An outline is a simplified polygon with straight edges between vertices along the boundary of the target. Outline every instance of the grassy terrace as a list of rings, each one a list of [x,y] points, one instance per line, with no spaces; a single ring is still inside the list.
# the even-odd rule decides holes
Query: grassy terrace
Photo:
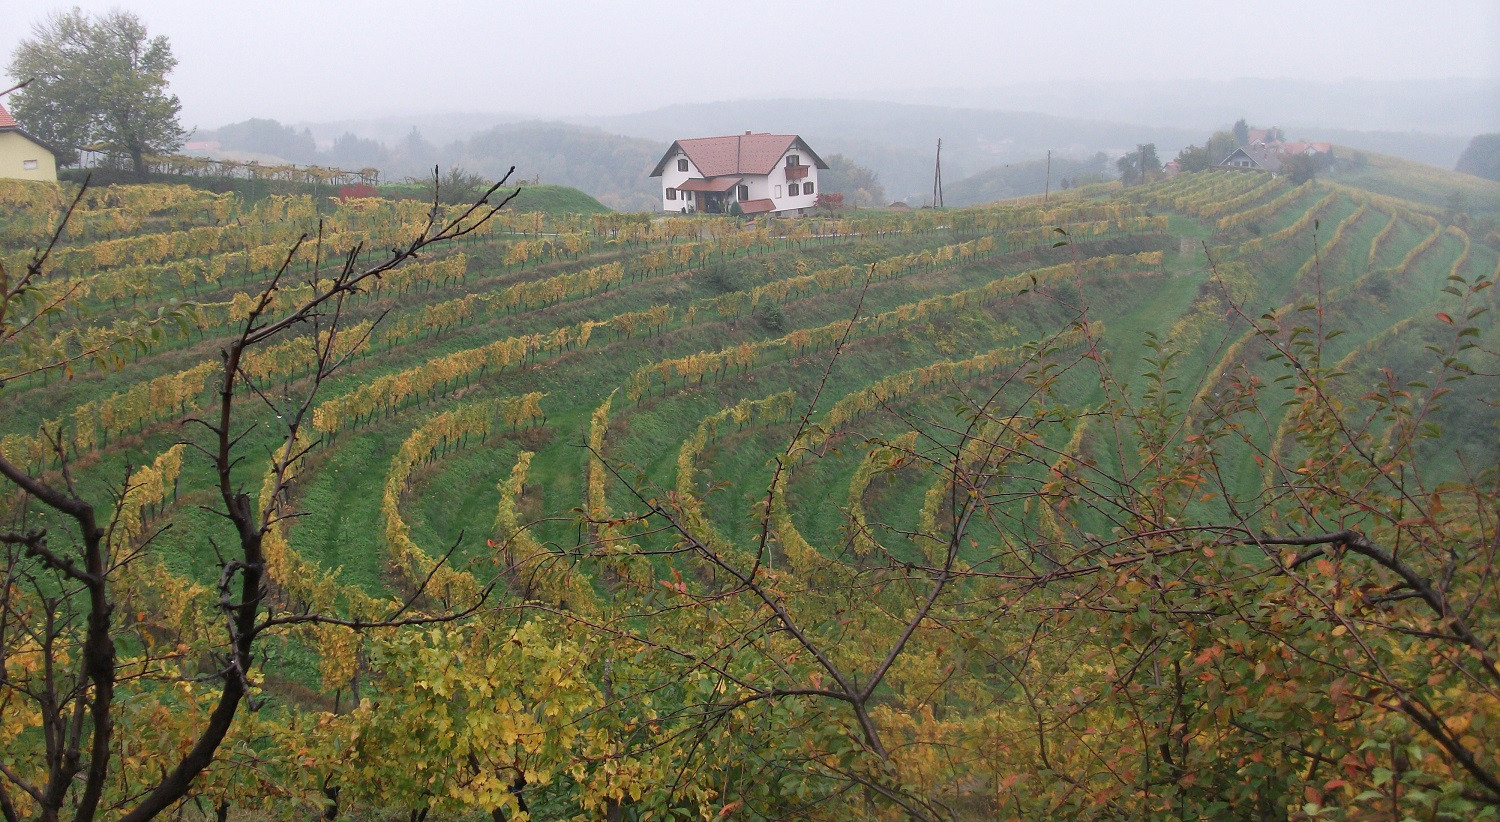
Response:
[[[1360,375],[1410,341],[1401,321],[1440,311],[1443,281],[1464,249],[1460,236],[1447,232],[1403,271],[1392,270],[1433,229],[1405,213],[1366,260],[1391,215],[1323,185],[1297,191],[1230,178],[1190,175],[1115,199],[1067,200],[1051,215],[1034,206],[827,221],[794,235],[792,223],[773,225],[749,248],[727,241],[744,229],[701,222],[683,232],[623,218],[591,223],[572,214],[592,212],[565,191],[526,189],[517,204],[544,214],[539,221],[522,216],[452,250],[468,260],[463,279],[359,298],[350,308],[349,322],[381,320],[387,328],[434,306],[616,263],[627,273],[620,283],[517,310],[488,310],[397,342],[380,336],[323,388],[322,401],[354,391],[380,375],[398,374],[500,340],[665,307],[666,322],[629,333],[600,325],[585,346],[535,352],[522,363],[468,376],[339,434],[312,454],[296,486],[292,543],[304,556],[373,594],[391,585],[380,523],[380,490],[400,443],[427,418],[457,404],[542,390],[546,424],[447,449],[414,475],[401,509],[416,542],[432,553],[457,543],[459,560],[484,565],[499,492],[521,449],[535,452],[521,507],[534,518],[550,518],[536,534],[565,548],[581,533],[568,514],[582,505],[589,414],[617,388],[606,458],[653,496],[675,486],[679,446],[702,418],[739,402],[792,388],[800,410],[809,401],[831,353],[826,347],[795,351],[719,378],[671,379],[635,403],[622,398],[632,372],[671,358],[766,341],[849,318],[857,299],[868,317],[1074,259],[1162,250],[1162,263],[1083,275],[1090,320],[1103,324],[1102,347],[1123,375],[1135,372],[1148,338],[1172,339],[1195,312],[1218,317],[1204,332],[1183,336],[1178,378],[1190,385],[1207,373],[1233,374],[1235,359],[1266,380],[1262,343],[1245,346],[1245,322],[1228,320],[1203,245],[1221,249],[1286,231],[1317,205],[1319,260],[1314,266],[1311,230],[1254,253],[1212,261],[1253,271],[1240,292],[1247,316],[1296,314],[1322,287],[1327,313],[1341,317],[1347,333],[1329,343],[1327,354]],[[917,321],[895,321],[852,342],[830,375],[818,408],[902,370],[1044,338],[1073,319],[1080,296],[1071,277],[1013,296]],[[103,367],[80,366],[71,380],[32,377],[8,387],[3,435],[33,436],[44,420],[65,420],[80,405],[214,359],[225,327],[195,332],[166,326],[130,346],[125,360]],[[771,460],[793,428],[785,424],[737,432],[712,442],[700,459],[699,486],[728,482],[734,489],[703,494],[718,529],[742,539]],[[797,525],[815,545],[836,546],[847,520],[847,481],[862,457],[859,437],[895,435],[905,423],[887,413],[861,420],[846,448],[796,466],[790,485]],[[780,279],[936,251],[981,237],[993,238],[997,248],[978,259],[923,263],[865,288],[847,284],[734,311],[687,314],[689,306],[711,307]],[[187,432],[172,409],[163,409],[78,458],[118,471],[149,460]],[[175,523],[151,549],[167,569],[203,580],[215,567],[214,553],[198,536],[208,517],[185,497],[160,516]],[[1086,223],[1115,201],[1129,214],[1166,213],[1165,230],[1082,232],[1063,248],[1033,240],[1057,222]],[[946,416],[960,396],[982,396],[996,385],[983,378],[905,398],[896,408],[932,420]],[[101,301],[49,324],[48,333],[99,327],[152,312],[149,299],[130,310]],[[1279,207],[1233,229],[1166,206],[1210,208],[1215,196],[1241,198],[1246,209],[1278,202]],[[875,487],[868,494],[896,522],[912,523],[926,489]],[[575,254],[559,248],[539,260],[516,263],[514,245],[572,233],[584,235]],[[265,283],[266,272],[196,290],[200,302],[222,302]],[[1069,402],[1085,407],[1101,398],[1099,383],[1080,371],[1060,383]],[[1493,272],[1496,252],[1475,242],[1461,272]],[[272,392],[296,392],[306,379],[292,372],[269,382]],[[628,510],[632,497],[611,482],[610,505]],[[393,213],[376,233],[394,240],[403,222]],[[678,249],[691,249],[665,264],[646,257]],[[269,448],[267,417],[250,439]],[[252,486],[261,466],[246,462],[241,481]],[[1267,408],[1268,438],[1281,412]],[[191,226],[162,217],[157,222],[181,230]],[[1335,248],[1325,244],[1348,219]]]
[[[992,819],[1006,790],[1060,816],[1084,807],[1055,773],[1087,773],[1092,812],[1156,790],[1211,808],[1259,762],[1258,796],[1341,790],[1309,767],[1336,760],[1367,809],[1385,801],[1379,769],[1406,759],[1403,792],[1437,778],[1462,789],[1450,759],[1411,753],[1423,738],[1369,690],[1356,717],[1339,698],[1398,678],[1430,700],[1485,699],[1433,621],[1400,621],[1344,582],[1360,572],[1354,542],[1301,563],[1235,536],[1369,528],[1431,573],[1477,532],[1484,482],[1459,483],[1500,463],[1492,386],[1467,365],[1500,348],[1500,327],[1487,322],[1500,253],[1484,222],[1346,185],[1204,171],[1125,190],[1103,186],[988,207],[758,221],[607,213],[571,191],[534,186],[475,233],[389,272],[341,305],[340,367],[320,384],[297,442],[307,446],[264,534],[264,616],[289,618],[257,644],[255,684],[267,701],[210,776],[250,780],[230,791],[242,816],[294,794],[309,816],[341,785],[351,818],[404,817],[437,793],[377,794],[389,781],[445,779],[451,808],[472,811],[471,777],[494,770],[477,755],[512,755],[524,779],[495,782],[503,803],[523,789],[538,819],[683,777],[702,789],[698,816],[712,817],[735,790],[764,789],[755,814],[812,796],[840,802],[847,768]],[[162,670],[132,681],[122,739],[145,739],[223,646],[224,528],[215,478],[198,452],[219,384],[219,356],[265,293],[271,318],[292,310],[343,258],[367,267],[426,229],[430,205],[411,199],[328,200],[306,192],[215,193],[181,187],[114,187],[87,192],[42,281],[8,306],[25,327],[0,354],[0,448],[8,460],[58,483],[64,461],[88,500],[125,499],[112,551],[142,553],[115,573],[122,654],[160,649]],[[290,410],[313,386],[310,355],[331,313],[267,342],[242,363],[230,484],[269,507],[268,473]],[[72,191],[3,184],[0,261],[19,272]],[[1119,751],[1183,721],[1204,789],[1157,762],[1144,781],[1115,776]],[[442,615],[493,583],[495,592],[471,618],[362,632],[297,617],[316,610],[349,619]],[[423,754],[475,731],[475,745],[420,774],[365,754],[429,732]],[[1,530],[62,529],[14,495],[0,499]],[[1478,702],[1447,711],[1476,729],[1486,709]],[[970,499],[979,511],[960,539],[955,520]],[[1354,640],[1384,642],[1361,669]],[[541,736],[557,740],[556,761],[537,760]],[[1484,569],[1461,567],[1464,585],[1488,585]],[[663,527],[668,515],[686,524],[696,544]],[[1404,437],[1442,432],[1403,451]]]

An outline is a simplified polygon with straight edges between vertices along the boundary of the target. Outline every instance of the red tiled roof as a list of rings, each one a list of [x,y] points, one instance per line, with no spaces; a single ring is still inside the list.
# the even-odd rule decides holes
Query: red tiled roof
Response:
[[[56,148],[26,132],[6,109],[0,104],[0,131],[13,131],[51,153],[56,154]]]
[[[739,135],[687,139],[675,141],[649,176],[660,176],[668,160],[678,150],[684,152],[703,177],[714,177],[736,174],[769,174],[777,165],[785,153],[794,146],[807,154],[814,165],[821,169],[829,167],[797,135],[760,133],[747,133]]]
[[[698,178],[689,179],[678,185],[677,190],[682,191],[720,192],[728,191],[741,181],[739,177],[732,176],[728,177],[721,177],[710,180]]]
[[[740,202],[738,204],[742,213],[747,214],[755,214],[767,212],[775,210],[775,205],[772,199],[758,199]]]
[[[767,174],[775,167],[795,139],[794,135],[750,134],[727,137],[715,137],[684,140],[677,142],[703,175],[708,176],[745,173]]]

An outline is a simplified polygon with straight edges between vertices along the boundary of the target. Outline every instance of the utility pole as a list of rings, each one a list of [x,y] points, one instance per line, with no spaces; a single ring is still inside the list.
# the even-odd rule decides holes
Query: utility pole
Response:
[[[935,207],[943,207],[943,197],[941,177],[941,139],[939,138],[937,145],[937,153],[935,167],[932,204]]]
[[[1052,152],[1049,148],[1047,152],[1046,169],[1046,179],[1044,193],[1044,205],[1050,201],[1050,169]]]

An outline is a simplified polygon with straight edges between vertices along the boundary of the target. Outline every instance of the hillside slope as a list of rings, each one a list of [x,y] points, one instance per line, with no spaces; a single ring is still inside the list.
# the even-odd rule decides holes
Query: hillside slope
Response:
[[[532,813],[539,818],[647,817],[846,818],[1290,817],[1296,815],[1479,817],[1500,758],[1490,638],[1500,631],[1495,523],[1500,326],[1491,322],[1500,250],[1411,203],[1344,185],[1211,170],[1132,188],[1099,185],[1001,205],[779,220],[509,210],[349,291],[326,292],[337,271],[372,266],[466,211],[421,202],[272,195],[253,202],[185,187],[0,185],[0,264],[20,277],[75,194],[79,203],[45,270],[0,311],[0,452],[9,464],[109,512],[102,572],[77,574],[119,606],[102,622],[118,654],[119,732],[107,754],[126,775],[103,801],[126,802],[167,751],[188,750],[218,693],[251,682],[261,711],[245,710],[190,804],[257,818],[337,813],[362,818]],[[52,627],[88,605],[58,581],[71,523],[6,482],[0,504],[6,670],[2,762],[31,769],[49,749],[29,694],[76,665],[73,627]],[[226,671],[226,611],[257,643]],[[268,327],[279,331],[221,373],[234,340]],[[230,534],[220,511],[226,503],[258,523]],[[183,439],[227,452],[213,469]]]
[[[1453,206],[1455,194],[1475,214],[1500,214],[1500,183],[1479,177],[1383,154],[1339,145],[1335,151],[1342,160],[1329,176],[1331,180],[1375,192],[1443,209]]]

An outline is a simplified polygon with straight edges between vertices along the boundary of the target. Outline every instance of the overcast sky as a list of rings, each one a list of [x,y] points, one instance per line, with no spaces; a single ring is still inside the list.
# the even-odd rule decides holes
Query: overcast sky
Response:
[[[537,2],[374,0],[138,0],[123,2],[78,2],[89,13],[122,8],[139,14],[152,34],[166,34],[180,63],[171,79],[186,126],[210,128],[256,116],[292,121],[389,114],[456,112],[511,112],[546,116],[625,113],[676,103],[775,97],[871,97],[936,87],[975,88],[1053,80],[1278,77],[1338,80],[1500,76],[1500,3],[1495,0],[1384,0],[1209,2],[1202,0],[808,0],[556,0]],[[6,65],[16,46],[48,12],[76,4],[31,0],[0,0],[0,52]]]

